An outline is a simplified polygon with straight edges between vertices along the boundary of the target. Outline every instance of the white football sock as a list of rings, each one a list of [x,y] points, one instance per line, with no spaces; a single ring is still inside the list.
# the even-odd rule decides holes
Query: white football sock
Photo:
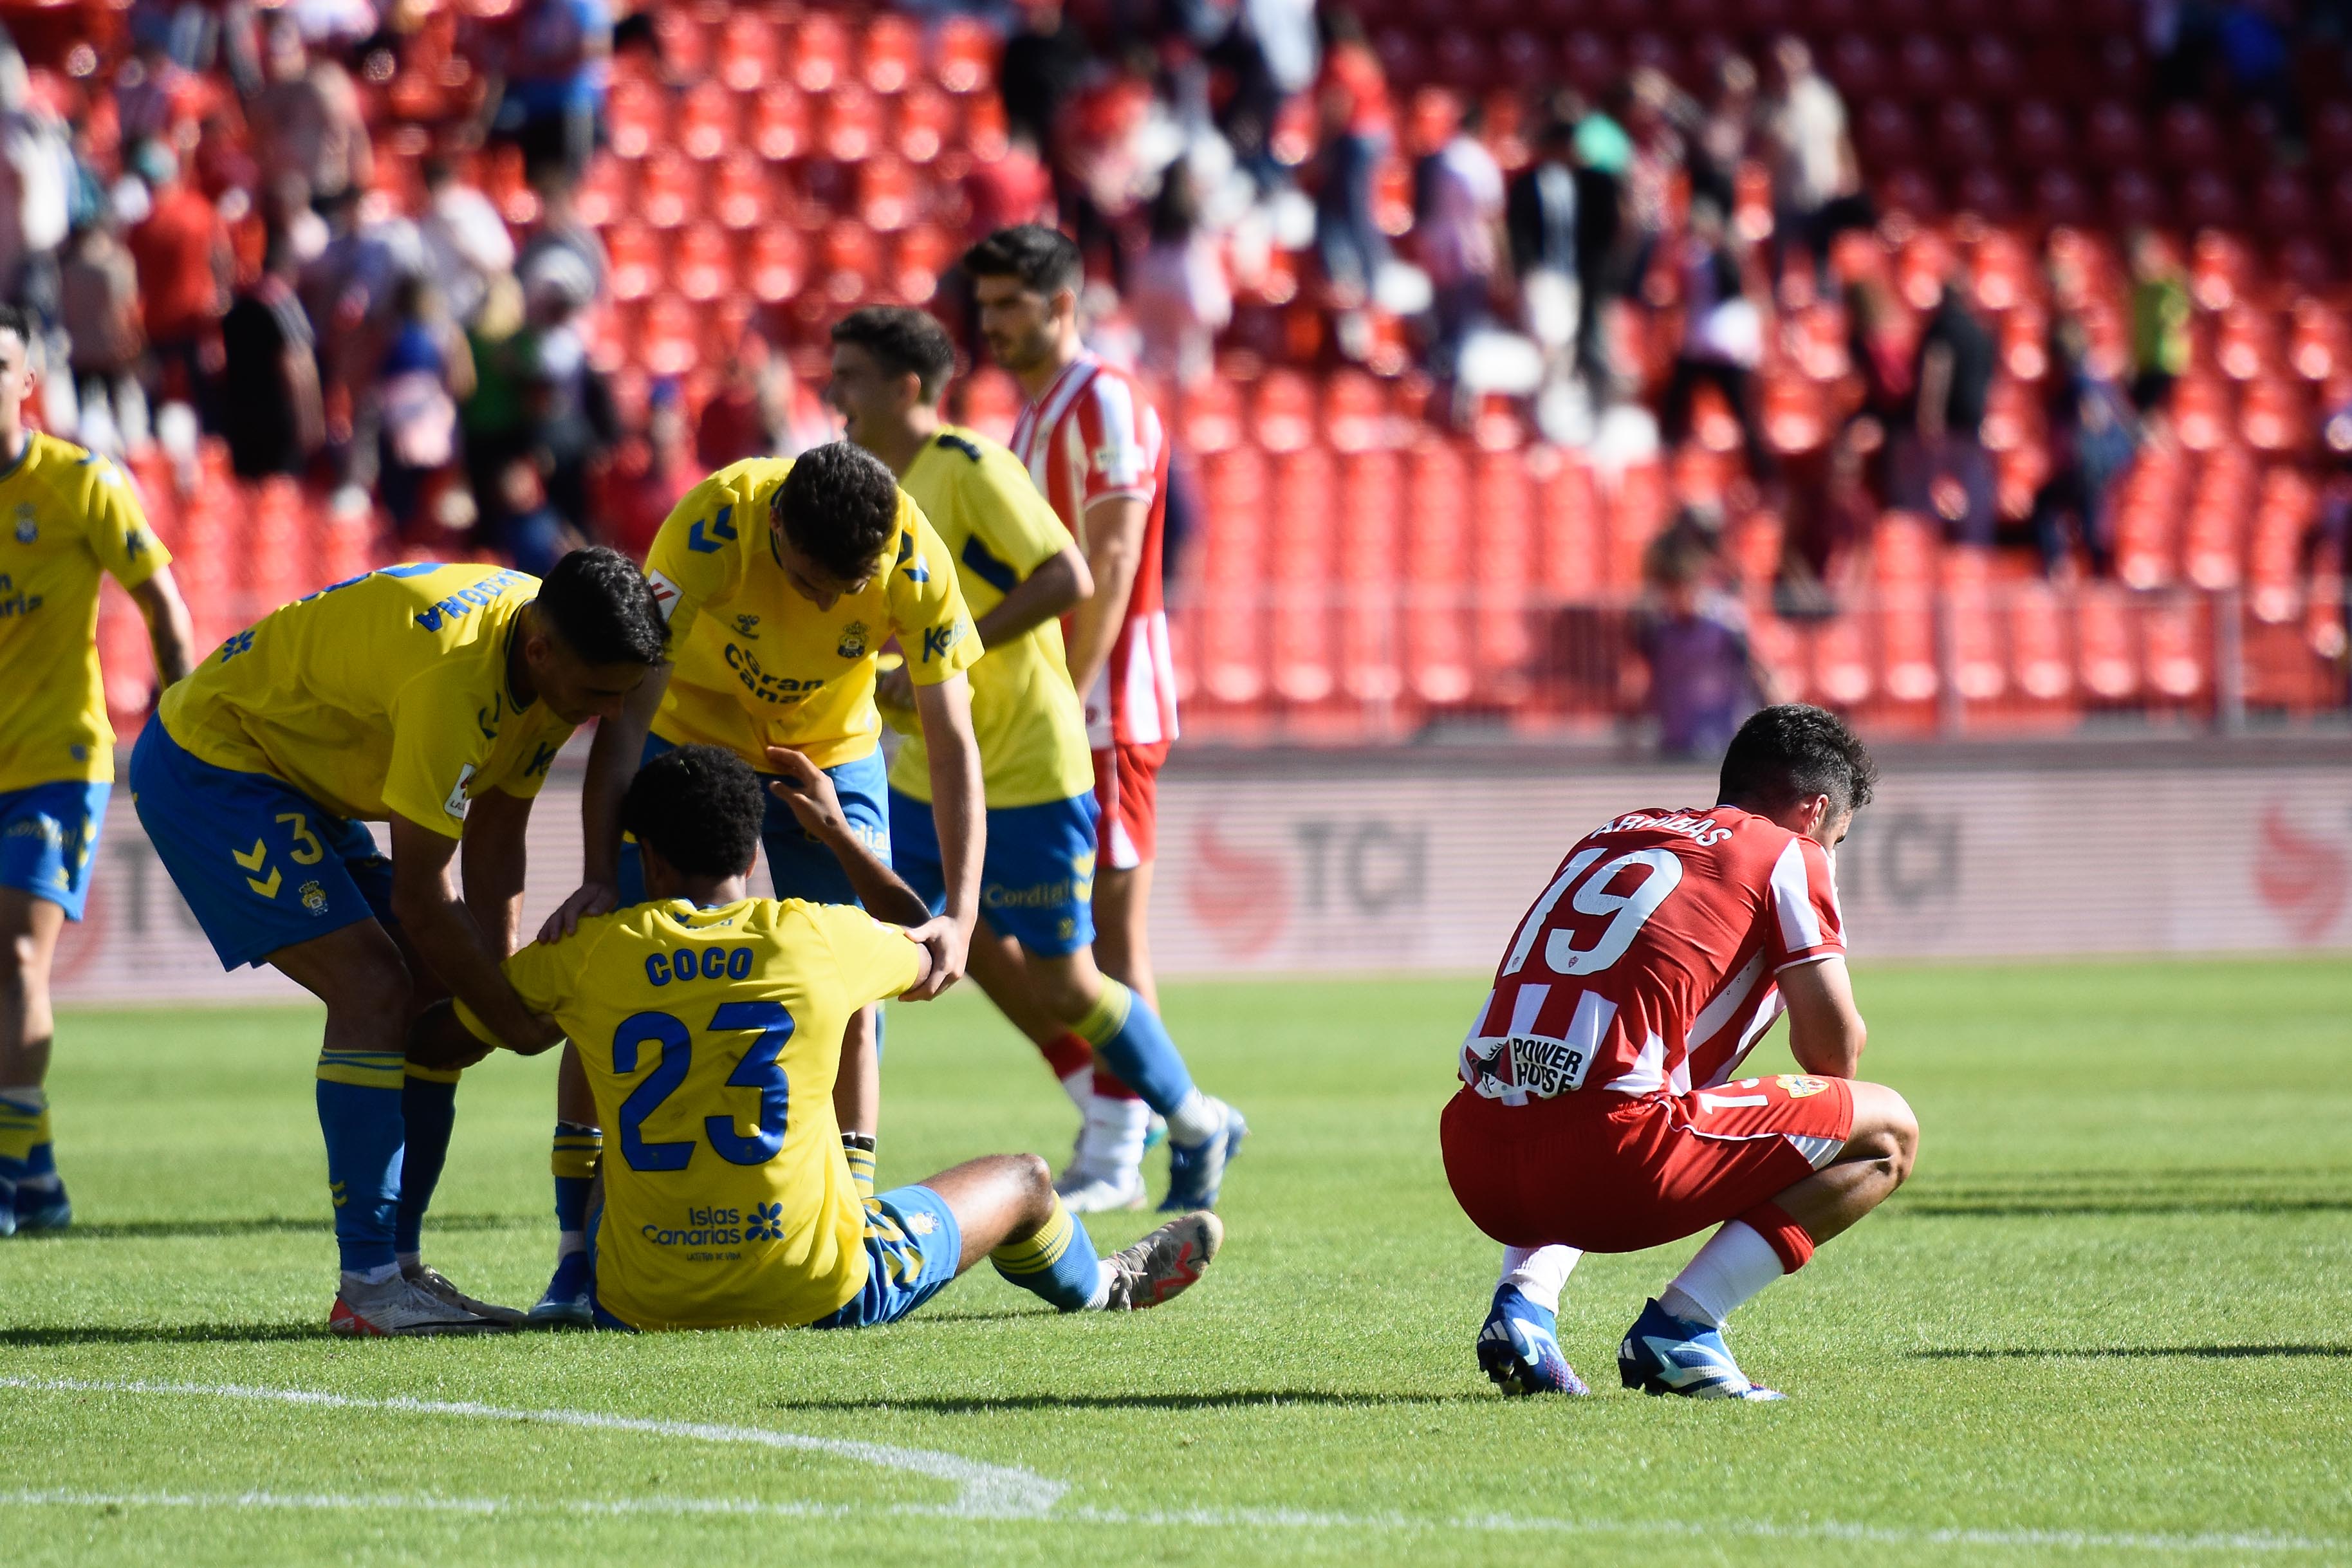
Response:
[[[1089,1092],[1076,1161],[1088,1175],[1098,1176],[1114,1176],[1140,1167],[1151,1108],[1142,1100],[1099,1095]]]
[[[401,1276],[400,1265],[396,1262],[357,1272],[342,1271],[341,1278],[345,1287],[382,1285]]]
[[[394,1259],[404,1273],[411,1268],[421,1267],[421,1252],[397,1252]]]
[[[0,1101],[5,1101],[26,1112],[37,1113],[47,1107],[46,1087],[39,1085],[17,1087],[0,1087]]]
[[[585,1231],[581,1230],[563,1230],[559,1232],[559,1243],[557,1260],[559,1264],[569,1256],[586,1251]]]
[[[1719,1329],[1731,1311],[1747,1301],[1784,1273],[1780,1255],[1761,1234],[1740,1220],[1727,1221],[1699,1250],[1658,1299],[1660,1306],[1674,1317]]]
[[[1533,1249],[1505,1247],[1499,1285],[1515,1287],[1528,1301],[1557,1314],[1559,1296],[1570,1273],[1581,1256],[1580,1250],[1565,1245],[1555,1244]]]
[[[1081,1310],[1089,1312],[1105,1310],[1108,1304],[1109,1293],[1115,1276],[1115,1271],[1109,1260],[1106,1259],[1099,1261],[1099,1274],[1097,1291]]]
[[[1092,1085],[1093,1069],[1090,1065],[1076,1070],[1060,1079],[1061,1084],[1071,1102],[1083,1116],[1089,1107],[1093,1095]]]
[[[1187,1147],[1198,1145],[1220,1130],[1223,1124],[1225,1108],[1222,1103],[1206,1095],[1196,1087],[1191,1090],[1184,1101],[1166,1117],[1171,1143]]]

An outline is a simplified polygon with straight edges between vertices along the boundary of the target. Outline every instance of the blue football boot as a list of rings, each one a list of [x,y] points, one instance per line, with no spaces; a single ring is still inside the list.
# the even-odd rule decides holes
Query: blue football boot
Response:
[[[71,1204],[62,1183],[37,1187],[26,1184],[18,1184],[12,1204],[13,1229],[16,1234],[65,1228],[71,1224],[73,1214]]]
[[[1623,1387],[1657,1395],[1768,1401],[1783,1399],[1783,1395],[1751,1383],[1738,1367],[1718,1329],[1675,1318],[1652,1299],[1626,1334],[1620,1347],[1619,1364]]]
[[[1200,1143],[1187,1147],[1170,1138],[1170,1189],[1159,1211],[1182,1213],[1214,1208],[1227,1163],[1234,1157],[1247,1134],[1247,1124],[1237,1109],[1212,1098],[1224,1117],[1219,1129]]]
[[[590,1254],[583,1250],[566,1254],[560,1260],[542,1298],[524,1313],[525,1327],[553,1329],[572,1327],[585,1328],[593,1326],[593,1277]]]
[[[1513,1285],[1498,1285],[1475,1345],[1480,1368],[1507,1397],[1548,1393],[1580,1396],[1591,1392],[1567,1363],[1556,1336],[1556,1315],[1529,1300]]]

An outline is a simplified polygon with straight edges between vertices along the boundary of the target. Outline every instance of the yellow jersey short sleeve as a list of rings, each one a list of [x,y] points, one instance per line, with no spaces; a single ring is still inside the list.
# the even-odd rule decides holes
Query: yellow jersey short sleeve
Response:
[[[791,470],[789,460],[754,459],[719,471],[691,493],[665,523],[648,556],[648,577],[669,618],[672,675],[653,730],[667,742],[719,745],[766,771],[768,746],[797,747],[822,768],[867,757],[877,746],[881,721],[875,707],[876,654],[892,634],[899,637],[918,681],[932,685],[969,666],[977,653],[967,612],[944,549],[913,504],[902,496],[898,535],[864,590],[821,610],[793,588],[778,558],[768,520],[771,497]]]
[[[605,1132],[605,1204],[597,1239],[599,1302],[640,1329],[805,1325],[835,1312],[865,1285],[864,1207],[843,1157],[832,1103],[843,1029],[851,1012],[911,985],[919,962],[908,937],[852,908],[751,899],[703,910],[681,901],[644,904],[583,922],[574,936],[512,955],[505,970],[527,1004],[553,1015],[579,1053]]]
[[[524,798],[536,793],[572,727],[539,701],[521,702],[509,677],[510,655],[539,580],[520,572],[476,566],[422,563],[387,568],[289,604],[232,637],[165,695],[159,716],[180,746],[213,766],[278,777],[344,818],[382,821],[395,813],[450,837],[461,836],[467,802],[491,789]]]
[[[950,426],[925,446],[901,484],[932,524],[952,561],[971,615],[983,618],[1032,572],[1071,543],[1069,534],[1012,453],[974,432]],[[1066,800],[1092,790],[1093,774],[1081,704],[1069,680],[1059,622],[1050,620],[998,646],[982,649],[971,669],[972,725],[981,753],[987,805],[1003,810]],[[919,801],[930,799],[928,753],[918,727],[913,727],[889,776],[893,789]]]
[[[107,782],[113,779],[113,745],[96,641],[101,576],[110,574],[127,589],[141,586],[171,560],[169,553],[149,527],[126,475],[110,462],[50,435],[34,434],[16,465],[0,476],[0,664],[9,674],[0,685],[0,792],[58,781]]]

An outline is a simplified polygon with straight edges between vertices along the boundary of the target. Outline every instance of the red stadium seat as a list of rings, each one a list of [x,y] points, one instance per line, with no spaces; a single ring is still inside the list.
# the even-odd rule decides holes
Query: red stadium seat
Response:
[[[2140,690],[2140,671],[2128,603],[2118,590],[2105,583],[2088,583],[2078,591],[2075,609],[2078,656],[2078,677],[2081,687],[2093,700],[2113,704],[2134,697]]]
[[[794,84],[805,92],[815,96],[828,93],[849,81],[850,38],[846,26],[836,15],[816,10],[803,15],[794,28],[793,40],[786,51]]]
[[[818,144],[828,157],[845,162],[856,162],[869,156],[880,144],[885,121],[880,100],[860,86],[846,84],[824,95],[820,101]]]
[[[860,57],[860,74],[866,85],[876,92],[888,96],[903,90],[918,78],[922,65],[921,36],[912,19],[903,15],[885,12],[866,22]]]
[[[957,136],[961,119],[956,101],[927,84],[917,84],[897,99],[893,148],[908,162],[920,165],[931,162]]]
[[[1956,71],[1951,54],[1941,40],[1928,34],[1916,33],[1903,39],[1898,51],[1899,80],[1904,89],[1918,99],[1933,102],[1954,91]]]
[[[2005,101],[2017,98],[2025,89],[2025,70],[2016,49],[2007,37],[1992,33],[1979,33],[1969,38],[1965,48],[1964,78],[1970,91],[1990,100]]]
[[[785,225],[772,223],[751,230],[743,267],[744,280],[754,298],[772,305],[793,299],[803,292],[807,277],[806,246],[800,234]]]
[[[1868,168],[1885,170],[1915,162],[1919,152],[1916,124],[1907,106],[1890,99],[1875,99],[1864,107],[1856,131],[1857,150]]]
[[[755,7],[730,7],[719,35],[719,78],[736,93],[751,95],[777,78],[781,63],[776,50],[780,30],[772,15]]]
[[[661,6],[653,10],[652,23],[663,63],[677,80],[698,80],[709,72],[713,43],[698,13],[685,6]]]
[[[2091,161],[2110,168],[2141,163],[2147,154],[2142,117],[2127,104],[2109,100],[2094,104],[2085,118],[2083,146]]]
[[[1326,442],[1335,450],[1343,454],[1365,451],[1387,444],[1390,414],[1388,393],[1381,382],[1362,371],[1344,367],[1324,379],[1322,421]]]
[[[1616,78],[1622,69],[1617,54],[1610,40],[1594,33],[1580,30],[1569,33],[1561,46],[1561,72],[1567,82],[1584,94],[1597,93]]]
[[[643,161],[635,200],[636,216],[656,229],[675,229],[700,209],[703,181],[701,169],[672,149],[658,149]]]
[[[1318,445],[1305,445],[1275,459],[1271,513],[1271,556],[1265,581],[1271,584],[1271,684],[1276,695],[1291,704],[1318,704],[1332,695],[1338,685],[1334,643],[1338,620],[1331,602],[1331,564],[1341,553],[1338,469],[1331,454]]]
[[[1413,695],[1431,706],[1456,705],[1470,695],[1475,683],[1465,602],[1468,575],[1470,486],[1462,448],[1451,441],[1427,435],[1408,453],[1403,576],[1408,596],[1404,619],[1404,667]]]
[[[1529,694],[1535,643],[1527,591],[1534,577],[1534,499],[1527,462],[1518,451],[1480,451],[1473,460],[1472,584],[1475,597],[1472,626],[1476,689],[1486,700],[1510,706],[1526,700]]]
[[[772,207],[772,185],[769,168],[756,154],[739,149],[719,164],[714,173],[709,194],[709,210],[720,224],[732,230],[753,228],[767,220]]]
[[[1198,654],[1202,695],[1221,704],[1245,705],[1256,702],[1265,691],[1266,627],[1272,618],[1266,599],[1265,530],[1260,524],[1269,509],[1271,494],[1266,459],[1253,446],[1240,446],[1202,458],[1203,486],[1208,501],[1202,538],[1202,595]]]
[[[2157,695],[2179,703],[2189,703],[2207,694],[2211,660],[2209,642],[2204,633],[2202,601],[2168,598],[2139,605],[2140,634],[2145,661],[2145,685]]]
[[[716,159],[740,144],[742,118],[740,100],[719,78],[708,78],[688,90],[679,102],[676,136],[678,143],[690,158],[705,162]]]
[[[714,300],[734,287],[735,258],[733,239],[725,230],[709,223],[697,223],[682,230],[676,238],[669,272],[672,284],[686,299],[702,304]]]
[[[1404,684],[1396,591],[1403,551],[1402,527],[1405,497],[1402,457],[1391,450],[1369,450],[1342,459],[1340,505],[1348,522],[1349,548],[1337,555],[1342,604],[1340,614],[1340,681],[1346,695],[1360,703],[1387,704],[1403,695]]]
[[[1609,559],[1604,521],[1597,498],[1591,468],[1581,461],[1563,455],[1540,476],[1537,507],[1537,580],[1545,593],[1564,597],[1587,597],[1600,592],[1609,580]]]
[[[813,145],[810,110],[805,97],[788,82],[775,82],[762,90],[752,105],[751,143],[759,155],[772,162],[782,162],[803,155]]]
[[[574,212],[580,222],[601,230],[626,214],[631,208],[635,164],[617,158],[598,158],[591,162],[586,176],[574,193]]]
[[[2009,591],[2006,622],[2011,685],[2022,696],[2047,704],[2070,699],[2074,688],[2074,661],[2066,620],[2056,592],[2048,585],[2035,580],[2015,583]]]
[[[933,77],[946,91],[961,95],[979,91],[995,79],[998,47],[996,37],[984,24],[969,16],[951,14],[941,18],[933,43]]]
[[[856,214],[866,225],[879,233],[894,233],[906,227],[919,216],[928,184],[918,178],[908,165],[893,156],[876,156],[857,166]]]
[[[958,253],[956,241],[945,231],[929,225],[916,225],[898,235],[893,248],[890,274],[891,289],[900,302],[919,306],[928,304],[936,294],[940,277],[953,262]]]
[[[1243,397],[1238,384],[1227,376],[1219,373],[1183,393],[1177,423],[1178,440],[1196,453],[1222,453],[1244,443]]]
[[[640,222],[630,220],[614,225],[603,235],[608,258],[608,284],[612,297],[618,301],[640,300],[650,295],[663,273],[660,240]]]
[[[617,157],[633,160],[645,157],[653,147],[667,142],[670,116],[667,98],[659,87],[631,75],[617,75],[609,87],[605,110],[609,149]]]
[[[1306,376],[1292,369],[1276,367],[1259,379],[1254,391],[1251,427],[1257,443],[1270,453],[1286,454],[1302,451],[1314,442],[1318,425],[1315,389]]]
[[[2045,170],[2075,155],[2074,133],[2063,112],[2044,99],[2030,99],[2018,103],[2011,114],[2009,148],[2011,159],[2023,170]]]
[[[1811,690],[1827,706],[1850,709],[1868,700],[1876,688],[1875,668],[1868,649],[1864,615],[1851,612],[1821,624],[1813,636],[1811,650]]]
[[[1939,107],[1933,120],[1934,153],[1944,168],[1968,170],[1997,162],[1998,152],[1990,120],[1979,105],[1966,99],[1947,99]]]

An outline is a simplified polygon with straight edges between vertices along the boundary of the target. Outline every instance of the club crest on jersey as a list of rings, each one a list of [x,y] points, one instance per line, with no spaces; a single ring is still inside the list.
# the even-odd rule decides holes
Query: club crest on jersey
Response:
[[[14,533],[16,540],[21,544],[32,544],[37,539],[37,525],[34,507],[31,503],[19,503],[16,507]]]
[[[905,1228],[908,1232],[919,1236],[928,1236],[935,1230],[937,1224],[936,1218],[926,1212],[917,1211],[906,1216]]]
[[[325,915],[328,909],[328,898],[320,882],[313,880],[303,884],[299,891],[299,899],[306,911],[314,917]]]
[[[1803,1075],[1781,1074],[1776,1077],[1780,1086],[1787,1096],[1792,1099],[1805,1098],[1825,1092],[1829,1085],[1827,1082],[1820,1078]]]
[[[868,650],[868,629],[863,622],[853,622],[845,630],[836,649],[837,655],[845,659],[853,660],[864,657]]]

